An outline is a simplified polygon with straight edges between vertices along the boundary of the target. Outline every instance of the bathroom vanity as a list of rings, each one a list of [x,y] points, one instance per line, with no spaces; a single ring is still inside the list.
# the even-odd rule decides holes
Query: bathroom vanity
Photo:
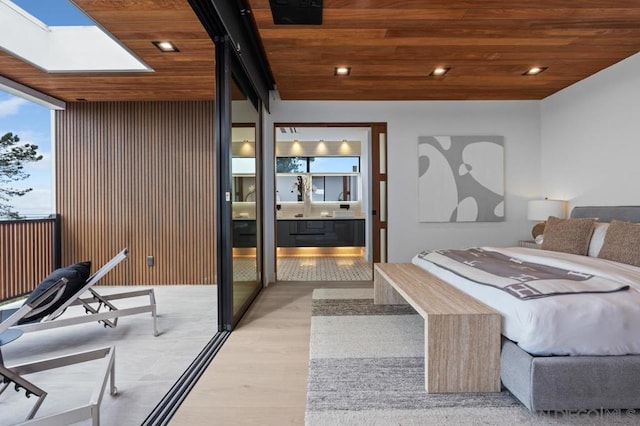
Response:
[[[233,218],[233,247],[241,248],[256,247],[257,241],[256,219],[247,219]]]
[[[352,218],[312,217],[290,217],[286,218],[278,218],[277,223],[277,247],[365,247],[365,219],[356,217]]]

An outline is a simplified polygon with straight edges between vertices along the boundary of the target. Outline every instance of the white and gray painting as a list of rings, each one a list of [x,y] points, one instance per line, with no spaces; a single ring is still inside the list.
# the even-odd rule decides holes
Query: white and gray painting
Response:
[[[504,136],[426,136],[418,138],[419,176],[419,222],[495,222],[504,220]]]

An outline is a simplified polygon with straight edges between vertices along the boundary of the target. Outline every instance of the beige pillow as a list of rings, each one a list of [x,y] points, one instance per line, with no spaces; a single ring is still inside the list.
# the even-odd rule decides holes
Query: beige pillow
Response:
[[[541,249],[583,255],[588,253],[589,244],[595,223],[595,218],[565,219],[561,219],[550,215],[544,230],[544,238]]]
[[[608,228],[602,248],[597,256],[600,258],[615,261],[636,266],[640,266],[640,224],[613,220]]]

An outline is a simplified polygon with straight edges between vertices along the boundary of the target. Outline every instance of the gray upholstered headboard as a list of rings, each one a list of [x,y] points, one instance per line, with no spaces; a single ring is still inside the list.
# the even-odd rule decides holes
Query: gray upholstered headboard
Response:
[[[595,217],[600,222],[610,222],[614,219],[623,221],[634,222],[640,222],[640,206],[586,206],[584,207],[574,207],[571,213],[571,218],[576,218]]]

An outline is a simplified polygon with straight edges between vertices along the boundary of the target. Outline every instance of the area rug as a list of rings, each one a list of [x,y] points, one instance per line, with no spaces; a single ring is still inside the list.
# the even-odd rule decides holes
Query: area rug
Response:
[[[373,305],[373,289],[316,289],[313,294],[313,309],[311,327],[309,373],[305,420],[307,425],[502,425],[529,424],[533,425],[552,424],[638,424],[640,417],[633,412],[545,413],[531,414],[507,389],[499,393],[427,394],[424,388],[424,331],[422,318],[408,305]]]

